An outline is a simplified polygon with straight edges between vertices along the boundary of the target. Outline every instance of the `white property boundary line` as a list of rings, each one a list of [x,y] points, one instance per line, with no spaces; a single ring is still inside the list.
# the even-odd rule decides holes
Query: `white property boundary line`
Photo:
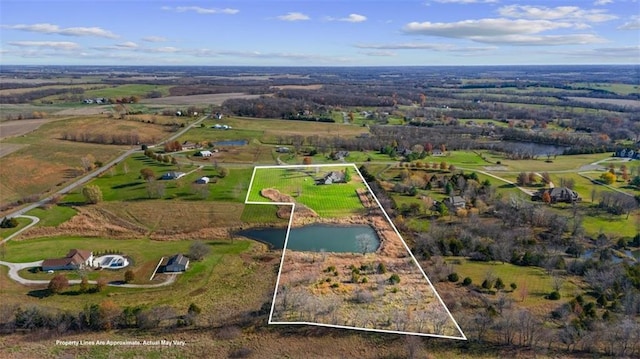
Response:
[[[445,304],[422,268],[386,212],[357,167],[354,163],[347,164],[324,164],[306,165],[256,166],[253,171],[246,197],[245,204],[264,205],[284,205],[292,207],[288,226],[287,227],[280,265],[272,302],[268,323],[269,324],[306,325],[311,325],[335,328],[387,333],[398,334],[404,334],[442,338],[462,340],[468,340]],[[421,333],[355,327],[309,322],[283,322],[273,321],[273,314],[275,307],[275,302],[287,246],[295,209],[295,203],[281,202],[272,202],[250,201],[249,199],[255,176],[258,169],[282,169],[305,168],[330,167],[348,167],[352,166],[358,174],[369,192],[375,200],[387,220],[411,257],[423,276],[427,281],[429,285],[453,322],[461,337]]]

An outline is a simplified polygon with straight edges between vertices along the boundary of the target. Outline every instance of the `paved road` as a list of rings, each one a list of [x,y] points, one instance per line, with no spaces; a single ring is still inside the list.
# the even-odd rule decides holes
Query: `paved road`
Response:
[[[23,263],[15,263],[0,261],[0,265],[7,266],[9,270],[8,274],[11,279],[23,285],[45,285],[49,284],[50,280],[32,280],[23,278],[19,275],[19,271],[29,268],[41,266],[43,261]],[[169,285],[175,282],[177,275],[172,273],[164,282],[153,284],[127,284],[116,282],[111,282],[107,284],[109,286],[131,288],[155,288]],[[79,284],[82,280],[76,279],[74,280],[69,280],[69,284]],[[90,280],[88,284],[96,284],[96,281]]]
[[[110,168],[134,153],[141,150],[133,147],[132,149],[128,150],[116,158],[110,161],[94,171],[82,177],[74,182],[59,190],[53,194],[47,197],[20,209],[9,213],[5,216],[9,218],[22,215],[27,212],[33,209],[43,205],[50,201],[55,195],[63,195],[80,186],[88,182],[106,171]],[[168,138],[164,141],[172,141],[180,136],[193,127],[200,124],[205,119],[208,117],[207,115],[203,116],[193,123],[185,127]],[[149,147],[154,147],[160,144],[158,144]]]
[[[33,226],[39,222],[40,220],[38,217],[26,215],[19,215],[14,217],[29,218],[32,222],[23,228],[14,233],[6,238],[0,241],[0,243],[3,243],[18,235],[22,232]]]

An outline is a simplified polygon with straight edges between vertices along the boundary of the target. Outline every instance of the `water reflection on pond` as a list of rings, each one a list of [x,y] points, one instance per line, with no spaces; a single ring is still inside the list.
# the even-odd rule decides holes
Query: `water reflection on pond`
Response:
[[[348,226],[324,224],[314,224],[296,228],[292,228],[290,232],[287,249],[302,251],[320,251],[350,253],[376,252],[380,244],[380,240],[375,231],[371,226],[365,225],[348,225]],[[274,249],[283,249],[284,243],[286,232],[286,228],[259,228],[240,231],[239,235],[267,243]]]

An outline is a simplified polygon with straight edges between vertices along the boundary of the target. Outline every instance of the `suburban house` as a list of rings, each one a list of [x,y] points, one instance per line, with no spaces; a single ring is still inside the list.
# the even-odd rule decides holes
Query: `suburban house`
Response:
[[[199,144],[197,144],[193,142],[188,141],[184,141],[181,145],[182,150],[187,150],[194,149],[200,147]]]
[[[208,150],[202,150],[195,153],[194,156],[204,157],[208,157],[212,156],[212,152]]]
[[[181,254],[176,254],[168,259],[163,266],[163,272],[184,272],[188,268],[189,262],[188,258]]]
[[[616,150],[613,156],[616,157],[628,158],[635,159],[640,159],[640,150],[636,150],[628,148],[626,149],[620,149]]]
[[[460,196],[450,196],[452,197],[444,198],[443,203],[448,207],[454,209],[458,209],[465,208],[466,206],[466,202],[464,198]]]
[[[74,270],[82,268],[86,266],[91,266],[93,261],[93,252],[85,250],[71,249],[64,258],[45,259],[41,266],[43,271],[56,270]]]
[[[210,180],[209,177],[202,177],[198,179],[194,182],[197,184],[208,184]]]
[[[345,181],[345,177],[343,172],[337,171],[334,171],[330,172],[321,179],[317,181],[317,184],[327,184],[340,183],[344,183]]]
[[[331,158],[334,160],[340,160],[345,158],[349,156],[349,152],[347,151],[338,151],[333,153],[332,152]]]
[[[172,171],[171,171],[162,175],[161,179],[164,180],[169,180],[178,179],[186,175],[184,172]]]
[[[551,203],[555,203],[559,202],[570,203],[582,201],[581,200],[580,196],[574,191],[566,187],[553,187],[555,188],[542,189],[537,192],[533,194],[531,199],[534,201],[538,201],[542,200],[545,193],[548,193],[550,197]]]

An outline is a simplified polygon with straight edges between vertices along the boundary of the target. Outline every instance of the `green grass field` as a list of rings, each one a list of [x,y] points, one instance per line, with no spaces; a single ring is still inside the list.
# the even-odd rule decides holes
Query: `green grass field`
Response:
[[[274,188],[285,194],[291,195],[297,201],[304,204],[318,213],[321,217],[340,217],[359,213],[363,207],[355,191],[358,188],[365,188],[352,166],[334,166],[329,167],[317,167],[317,173],[314,167],[281,169],[275,168],[265,169],[257,168],[248,201],[265,202],[270,201],[259,194],[261,190],[267,188]],[[315,179],[320,178],[330,171],[340,171],[348,167],[352,176],[351,182],[328,185],[315,185]]]
[[[192,301],[204,309],[220,306],[220,302],[229,303],[238,302],[237,292],[248,293],[242,300],[243,304],[249,302],[262,293],[249,290],[252,286],[273,287],[273,283],[257,282],[255,267],[248,267],[240,257],[240,253],[254,250],[262,245],[249,240],[206,241],[211,247],[211,253],[200,262],[191,262],[189,268],[171,287],[165,288],[136,289],[108,287],[100,293],[84,294],[72,294],[78,289],[78,285],[69,287],[69,294],[56,295],[38,299],[38,288],[20,286],[7,279],[10,283],[3,284],[3,301],[25,305],[33,303],[69,310],[77,310],[87,304],[98,303],[108,298],[120,306],[152,305],[170,305],[184,311]],[[178,253],[186,253],[192,241],[170,241],[156,242],[148,240],[115,240],[100,238],[55,237],[20,241],[10,241],[7,245],[6,260],[15,262],[36,260],[48,257],[64,256],[70,248],[89,249],[95,251],[109,249],[121,251],[133,258],[135,264],[131,268],[137,274],[136,283],[148,283],[148,277],[161,257]],[[89,278],[103,277],[108,280],[122,280],[124,270],[108,271],[90,271]],[[48,273],[28,274],[32,276],[52,276]],[[3,266],[1,276],[6,279],[6,270]],[[72,272],[68,272],[69,279],[75,276]]]
[[[532,307],[543,306],[551,304],[557,305],[557,301],[551,301],[543,298],[553,290],[553,278],[541,268],[537,267],[526,267],[518,266],[507,263],[492,262],[488,263],[484,262],[474,262],[461,257],[447,257],[447,261],[450,263],[460,262],[462,264],[453,264],[453,271],[458,273],[460,280],[469,276],[472,280],[472,284],[479,287],[488,273],[497,278],[501,278],[505,285],[509,296],[519,303],[519,305],[526,307]],[[563,279],[560,291],[561,297],[561,303],[581,292],[580,287],[574,282],[575,278]],[[513,292],[511,292],[510,283],[516,283],[517,289]],[[525,287],[528,294],[522,302],[522,291]]]
[[[47,209],[36,208],[26,213],[27,215],[31,215],[40,218],[40,220],[36,226],[47,226],[54,227],[59,225],[65,222],[71,218],[77,213],[76,210],[70,207],[66,206],[55,205]]]

